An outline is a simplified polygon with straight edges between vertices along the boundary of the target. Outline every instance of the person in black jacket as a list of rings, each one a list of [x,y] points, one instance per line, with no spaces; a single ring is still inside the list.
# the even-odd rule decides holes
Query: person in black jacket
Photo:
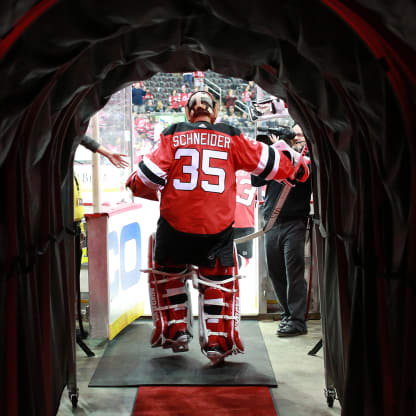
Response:
[[[304,251],[307,222],[310,209],[311,189],[311,176],[304,182],[297,182],[296,186],[292,188],[273,228],[265,234],[266,253],[268,270],[277,298],[282,309],[281,314],[281,321],[276,335],[282,337],[296,336],[308,333],[305,321],[307,298],[307,284],[304,277],[305,267]],[[266,181],[252,174],[251,181],[253,186],[260,186],[267,185],[264,206],[264,220],[268,220],[271,214],[276,200],[284,184],[274,181]],[[290,146],[298,152],[306,143],[301,127],[297,125],[293,127],[294,138],[289,141]],[[271,136],[271,142],[277,141],[277,137]]]

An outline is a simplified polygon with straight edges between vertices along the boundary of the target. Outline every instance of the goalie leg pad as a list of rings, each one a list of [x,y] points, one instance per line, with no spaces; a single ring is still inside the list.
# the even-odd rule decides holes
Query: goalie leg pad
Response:
[[[174,279],[168,277],[164,289],[165,293],[162,295],[165,297],[167,305],[168,324],[166,341],[163,347],[168,348],[172,347],[175,352],[183,351],[186,343],[186,350],[188,349],[187,346],[192,337],[192,323],[191,302],[191,298],[188,285],[186,278]],[[173,277],[178,277],[187,272],[188,268],[176,269],[167,267],[163,269],[167,272],[173,273]],[[179,275],[177,274],[179,270]]]
[[[199,317],[200,339],[201,350],[211,361],[214,365],[222,361],[226,356],[244,352],[244,346],[240,338],[239,330],[240,316],[238,270],[237,266],[225,268],[217,262],[216,268],[212,269],[201,267],[199,270]]]
[[[151,336],[151,343],[152,347],[172,348],[174,352],[180,352],[189,350],[187,344],[192,338],[192,316],[191,299],[187,279],[190,273],[189,268],[185,265],[159,266],[154,261],[153,254],[155,234],[150,237],[149,250],[149,287],[150,301],[153,323],[153,328]]]

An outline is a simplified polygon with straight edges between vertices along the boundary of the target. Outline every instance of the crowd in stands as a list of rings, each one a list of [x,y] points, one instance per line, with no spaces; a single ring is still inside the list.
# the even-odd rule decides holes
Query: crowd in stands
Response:
[[[256,89],[253,81],[247,82],[237,78],[222,75],[209,71],[196,71],[180,74],[158,73],[150,79],[133,84],[132,91],[132,96],[133,112],[138,114],[157,111],[160,112],[183,111],[184,107],[189,96],[192,92],[200,90],[207,90],[212,93],[221,104],[226,103],[226,111],[229,116],[230,108],[234,108],[238,113],[246,112],[244,105],[255,99]],[[236,107],[238,100],[242,105]]]
[[[136,142],[142,154],[148,151],[154,143],[155,139],[154,131],[155,114],[166,113],[184,113],[184,109],[189,97],[194,91],[203,90],[211,92],[215,97],[219,106],[218,122],[223,121],[239,128],[248,137],[254,138],[254,124],[248,116],[247,106],[256,96],[256,87],[253,81],[248,82],[234,77],[221,75],[211,71],[196,71],[183,73],[157,73],[150,79],[133,84],[132,89],[132,101],[135,136]]]
[[[132,105],[132,112],[126,118],[125,109],[126,102],[130,99],[130,92],[127,88],[119,91],[110,98],[111,105],[105,107],[100,113],[100,139],[110,150],[125,153],[129,152],[129,143],[125,141],[122,134],[123,127],[132,123],[133,129],[134,163],[138,163],[140,156],[148,153],[160,136],[160,132],[169,125],[175,122],[185,121],[185,115],[184,108],[191,93],[200,89],[209,91],[214,95],[219,106],[217,122],[224,122],[240,129],[246,137],[255,139],[255,124],[249,117],[246,104],[255,99],[258,90],[260,100],[263,93],[252,81],[248,82],[243,80],[218,74],[211,71],[199,72],[170,74],[159,73],[147,80],[138,82],[132,85],[131,93]],[[280,119],[263,122],[262,126],[273,127],[285,124],[285,120]]]

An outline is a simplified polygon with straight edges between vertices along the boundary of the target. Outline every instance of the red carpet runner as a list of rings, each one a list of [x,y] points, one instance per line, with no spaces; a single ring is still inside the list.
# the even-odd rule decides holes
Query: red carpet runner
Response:
[[[237,387],[227,386],[223,387],[203,386],[194,387],[160,386],[143,386],[139,388],[132,416],[244,416],[248,415],[253,416],[277,416],[269,389],[268,387]]]

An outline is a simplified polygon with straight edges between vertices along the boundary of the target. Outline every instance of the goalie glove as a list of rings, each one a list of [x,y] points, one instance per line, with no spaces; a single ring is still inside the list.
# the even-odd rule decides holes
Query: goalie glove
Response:
[[[151,200],[158,201],[159,199],[158,194],[156,189],[151,189],[144,185],[138,174],[138,170],[131,173],[126,182],[126,188],[129,188],[134,196]]]
[[[304,155],[302,158],[302,154],[297,152],[290,147],[284,140],[279,140],[271,146],[277,149],[281,152],[288,157],[291,162],[295,167],[295,171],[292,178],[289,178],[301,182],[305,182],[308,178],[310,174],[309,166],[310,164],[310,159]]]

